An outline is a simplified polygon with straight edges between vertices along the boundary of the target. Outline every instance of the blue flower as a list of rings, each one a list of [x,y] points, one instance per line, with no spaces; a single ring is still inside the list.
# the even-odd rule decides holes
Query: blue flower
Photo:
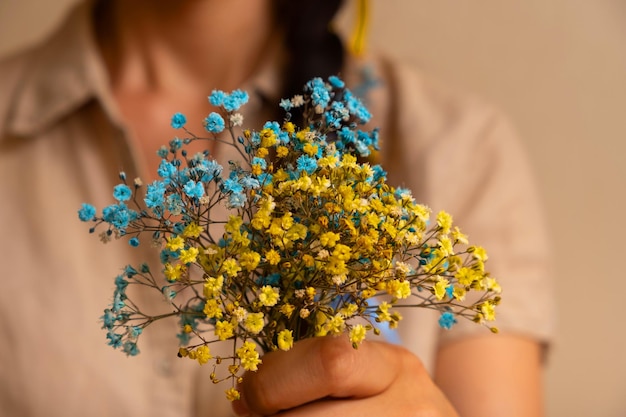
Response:
[[[111,224],[122,232],[129,224],[129,223],[137,218],[137,212],[128,208],[124,203],[120,203],[116,205],[112,205],[108,206],[103,209],[103,217],[104,221]]]
[[[249,98],[248,93],[244,91],[240,90],[235,90],[225,97],[223,104],[224,109],[229,112],[235,111],[248,102]]]
[[[382,166],[378,165],[374,165],[372,168],[372,169],[374,173],[374,181],[378,181],[380,179],[385,179],[387,174],[386,171],[383,170]]]
[[[163,205],[165,190],[166,192],[165,184],[160,181],[154,181],[153,183],[148,185],[144,201],[149,209],[150,208],[160,207]]]
[[[233,193],[229,196],[228,207],[229,208],[239,208],[243,207],[247,199],[246,195],[242,193]]]
[[[130,199],[132,195],[132,191],[131,190],[127,185],[123,184],[119,184],[114,187],[114,190],[113,195],[115,199],[121,202],[122,201],[126,201]]]
[[[267,163],[265,159],[263,158],[258,157],[254,157],[252,161],[252,165],[259,165],[261,169],[265,170],[267,167]]]
[[[137,237],[133,237],[129,240],[129,244],[133,247],[135,247],[139,246],[140,242],[138,238]]]
[[[352,94],[349,90],[344,90],[344,100],[349,111],[353,115],[362,123],[367,123],[371,119],[371,115],[367,109],[359,99]]]
[[[452,299],[453,298],[454,290],[453,286],[448,286],[445,290],[447,296]],[[447,269],[447,266],[446,267]]]
[[[280,131],[280,126],[278,122],[274,121],[268,121],[264,124],[263,129],[271,129],[274,133],[279,134],[281,130]]]
[[[179,129],[185,126],[187,120],[186,119],[185,115],[181,113],[176,113],[172,116],[171,121],[171,126],[176,129]]]
[[[224,91],[218,90],[213,90],[208,99],[211,105],[218,107],[222,105],[224,101],[227,96]]]
[[[165,146],[161,146],[156,152],[159,157],[163,158],[167,157],[167,156],[169,152],[168,148]]]
[[[219,176],[223,170],[223,168],[220,164],[213,160],[203,160],[201,165],[204,172],[201,178],[202,182],[209,182]]]
[[[244,190],[243,189],[242,183],[241,185],[236,178],[227,178],[229,179],[225,180],[222,186],[225,191],[228,192],[236,193],[240,193]]]
[[[308,82],[306,86],[311,92],[311,99],[314,106],[320,106],[324,108],[327,106],[331,98],[325,84],[321,78],[315,78]]]
[[[96,212],[96,211],[95,207],[89,204],[85,203],[84,202],[78,212],[79,219],[84,222],[92,221],[95,216]]]
[[[104,314],[101,318],[103,322],[103,324],[102,328],[105,329],[112,329],[114,325],[116,320],[116,316],[115,315],[110,309],[105,309]]]
[[[112,306],[112,311],[116,313],[120,311],[126,305],[124,301],[122,300],[122,296],[120,292],[116,292]]]
[[[313,158],[306,155],[301,155],[297,160],[297,167],[298,171],[306,171],[309,175],[316,171],[318,165],[316,159]]]
[[[345,83],[338,77],[336,76],[332,76],[328,77],[328,80],[331,85],[336,88],[341,88],[345,87]]]
[[[141,327],[135,326],[133,326],[129,328],[129,336],[134,339],[136,339],[142,333],[143,329]]]
[[[166,200],[167,211],[168,209],[171,213],[176,215],[182,213],[184,207],[183,206],[182,199],[180,195],[178,194],[169,194]]]
[[[219,133],[223,131],[225,127],[225,123],[223,117],[217,113],[213,112],[205,118],[204,123],[205,128],[208,132],[213,133]]]
[[[260,185],[259,181],[255,178],[248,176],[246,176],[241,179],[241,183],[245,189],[256,189],[260,187]]]
[[[115,280],[116,290],[122,293],[124,293],[125,290],[128,285],[128,281],[125,279],[124,275],[118,275]]]
[[[290,111],[292,108],[292,104],[291,100],[287,99],[282,99],[278,105],[286,111]]]
[[[184,190],[186,194],[190,197],[195,198],[201,198],[204,194],[204,188],[202,183],[200,182],[196,182],[192,180],[189,180],[184,186]]]
[[[438,322],[441,328],[448,329],[452,328],[453,325],[457,323],[457,321],[453,314],[450,312],[444,312],[440,317]]]
[[[175,151],[181,149],[183,142],[182,140],[178,138],[175,138],[170,141],[170,147],[171,151]]]
[[[124,269],[124,275],[129,278],[131,278],[137,274],[137,270],[132,266],[131,265],[127,265]]]
[[[161,178],[165,178],[168,179],[174,177],[177,171],[177,168],[170,162],[165,159],[162,159],[158,169],[157,168],[157,173]]]
[[[139,354],[139,350],[135,342],[127,341],[123,344],[123,352],[130,356],[135,356]]]
[[[177,293],[173,290],[172,290],[170,286],[163,286],[161,290],[162,293],[168,301],[170,301],[174,299]]]
[[[111,347],[117,348],[121,346],[122,344],[122,335],[117,334],[110,331],[109,331],[106,336],[107,339],[109,339],[108,345],[113,346]]]

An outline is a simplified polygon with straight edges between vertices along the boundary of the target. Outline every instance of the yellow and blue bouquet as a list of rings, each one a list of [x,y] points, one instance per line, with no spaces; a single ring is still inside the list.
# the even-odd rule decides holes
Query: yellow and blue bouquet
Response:
[[[379,335],[381,324],[394,328],[401,319],[400,306],[439,310],[441,327],[449,329],[462,317],[485,325],[494,320],[500,292],[499,284],[485,271],[486,251],[478,246],[472,246],[444,211],[432,217],[429,208],[415,202],[409,190],[391,188],[381,167],[363,161],[378,147],[378,132],[358,129],[371,118],[367,109],[338,77],[331,77],[326,81],[316,78],[307,83],[302,94],[279,102],[286,114],[284,123],[268,122],[259,130],[243,130],[240,109],[249,99],[244,91],[213,91],[208,100],[218,109],[203,120],[209,139],[236,147],[242,159],[230,162],[227,171],[206,152],[190,156],[184,147],[200,138],[185,129],[186,117],[178,112],[172,117],[171,126],[185,132],[186,139],[176,138],[158,151],[162,160],[158,170],[159,180],[145,187],[136,179],[130,186],[123,172],[113,194],[117,202],[103,209],[99,216],[93,206],[85,203],[79,211],[80,220],[95,223],[90,232],[105,226],[100,238],[127,237],[131,247],[149,241],[160,249],[161,268],[156,275],[147,264],[126,267],[116,279],[113,301],[102,317],[108,343],[130,355],[138,354],[137,342],[146,327],[157,320],[173,316],[179,317],[181,346],[177,355],[213,365],[212,381],[231,380],[227,398],[238,399],[236,383],[245,371],[255,371],[262,361],[260,353],[278,349],[289,350],[298,339],[346,333],[356,349],[369,332]],[[156,316],[146,314],[130,297],[126,289],[132,285],[153,289],[168,301],[172,309]],[[233,342],[232,356],[212,356],[211,344],[222,341]],[[219,219],[215,214],[219,205],[228,207],[229,218]],[[291,121],[295,110],[302,115],[302,124]]]

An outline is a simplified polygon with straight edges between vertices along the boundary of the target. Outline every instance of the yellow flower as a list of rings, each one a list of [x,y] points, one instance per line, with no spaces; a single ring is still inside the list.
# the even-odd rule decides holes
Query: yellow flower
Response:
[[[180,264],[178,264],[174,266],[172,264],[168,263],[166,264],[165,265],[164,274],[168,280],[173,281],[178,280],[184,270],[184,267]]]
[[[243,224],[243,220],[240,216],[230,215],[228,220],[224,227],[225,231],[232,234],[232,233],[236,233],[240,232],[242,224]]]
[[[461,287],[455,286],[453,290],[453,297],[458,300],[462,302],[465,298],[466,292],[467,292],[465,288],[463,287]]]
[[[222,317],[223,313],[221,308],[219,304],[219,300],[214,299],[207,300],[203,309],[203,312],[209,319],[214,318],[218,319]]]
[[[261,147],[270,147],[276,144],[277,141],[275,132],[271,129],[269,128],[265,128],[260,131],[261,144],[260,142]]]
[[[449,281],[446,279],[442,277],[438,277],[437,281],[433,288],[435,296],[438,300],[442,300],[446,295],[446,289],[447,289],[449,285]]]
[[[410,281],[406,280],[401,281],[396,279],[394,279],[387,282],[386,287],[387,292],[394,297],[399,299],[403,299],[408,298],[411,294]]]
[[[332,232],[328,232],[322,233],[319,238],[321,245],[325,247],[334,247],[336,243],[340,238],[340,234]]]
[[[258,365],[262,362],[256,349],[256,344],[249,341],[245,341],[241,347],[237,349],[236,353],[241,362],[241,364],[245,370],[250,371],[258,371]]]
[[[265,258],[270,265],[277,265],[280,261],[281,258],[279,254],[276,250],[272,249],[271,249],[265,253]]]
[[[225,260],[224,261],[222,265],[222,269],[229,277],[233,277],[237,275],[237,273],[241,271],[240,267],[235,259],[230,258]]]
[[[441,235],[442,234],[448,234],[452,225],[452,216],[446,212],[444,211],[440,211],[437,215],[437,225],[439,226]]]
[[[256,252],[252,251],[247,251],[241,254],[239,259],[239,263],[242,267],[248,271],[253,271],[258,265],[262,257]]]
[[[391,316],[389,313],[389,308],[392,306],[387,302],[382,302],[378,307],[376,312],[378,321],[382,322],[386,322],[391,320]]]
[[[196,223],[194,222],[190,222],[185,228],[182,234],[185,237],[192,238],[196,238],[200,235],[203,230],[203,228]]]
[[[495,305],[490,301],[485,301],[481,306],[481,311],[486,321],[491,321],[495,320]]]
[[[465,287],[469,287],[478,277],[475,271],[469,268],[465,267],[461,267],[455,274],[455,278],[456,278],[459,284]]]
[[[350,247],[347,246],[342,244],[337,244],[334,249],[332,255],[338,259],[343,261],[347,261],[349,260],[351,255],[351,251]]]
[[[313,267],[315,264],[315,259],[309,254],[305,254],[302,256],[302,260],[305,266],[308,267]]]
[[[345,318],[349,318],[353,316],[357,313],[358,309],[357,305],[353,303],[350,303],[345,305],[345,306],[341,308],[340,312]]]
[[[225,391],[227,400],[232,401],[230,402],[235,401],[240,399],[240,393],[236,388],[232,387]]]
[[[261,332],[264,326],[264,314],[261,312],[257,313],[249,313],[246,318],[244,322],[244,326],[246,330],[255,335]]]
[[[203,290],[204,295],[207,299],[211,299],[217,297],[220,293],[222,289],[224,281],[223,275],[216,278],[212,277],[207,278],[204,285]]]
[[[467,245],[468,243],[468,239],[467,235],[463,234],[458,227],[455,226],[452,232],[452,239],[454,240],[455,244],[456,242],[461,243]]]
[[[324,267],[324,270],[333,275],[339,275],[348,273],[348,269],[344,261],[339,259],[334,256],[328,257],[328,261]]]
[[[256,156],[260,158],[265,158],[269,153],[268,149],[264,147],[259,147],[261,148],[257,149]]]
[[[278,158],[282,158],[286,157],[289,153],[289,149],[287,147],[283,146],[278,146],[276,150],[276,154]]]
[[[358,324],[351,327],[349,334],[349,338],[355,348],[357,346],[365,339],[367,331],[365,327],[360,324]]]
[[[216,321],[215,328],[214,332],[216,336],[218,336],[219,340],[225,340],[233,337],[234,333],[233,334],[234,329],[233,325],[228,321]]]
[[[195,351],[196,355],[195,353],[196,358],[200,365],[202,365],[208,362],[212,357],[209,347],[205,345],[203,345],[198,347]]]
[[[472,253],[474,258],[483,262],[487,260],[488,256],[486,250],[482,247],[478,246],[474,246],[467,249]]]
[[[184,240],[181,236],[178,236],[174,237],[170,237],[167,242],[166,247],[168,250],[173,251],[177,251],[184,248]]]
[[[291,135],[292,134],[295,132],[295,127],[294,123],[290,122],[285,122],[283,126],[283,129],[288,133]]]
[[[287,230],[288,230],[293,226],[294,222],[293,217],[291,212],[286,212],[282,217],[280,221],[281,221],[281,225],[282,229]]]
[[[261,210],[256,213],[251,221],[252,227],[256,229],[257,230],[261,230],[266,228],[270,226],[271,219],[269,215],[266,211]]]
[[[279,349],[284,350],[282,351],[287,351],[293,347],[293,343],[294,343],[292,331],[287,329],[285,329],[278,333],[277,342]]]
[[[336,314],[331,318],[327,321],[324,327],[325,331],[331,334],[338,334],[342,333],[345,327],[345,321],[344,317],[340,314]]]
[[[295,306],[291,304],[287,303],[281,306],[279,311],[288,318],[290,318],[292,314],[295,309]]]
[[[442,255],[446,257],[454,254],[454,251],[452,245],[452,241],[446,236],[442,236],[439,240],[438,244]]]
[[[280,298],[279,293],[279,289],[267,285],[262,287],[258,298],[262,305],[269,307],[276,305]]]
[[[314,145],[310,143],[306,143],[303,147],[303,151],[310,156],[316,155],[318,151],[318,149],[317,145]]]
[[[296,223],[288,230],[285,236],[285,238],[291,241],[299,240],[304,239],[306,238],[308,230],[306,226],[302,224]]]
[[[191,247],[188,249],[184,249],[180,251],[180,260],[185,264],[187,264],[195,262],[199,253],[199,250],[195,247]]]
[[[493,278],[488,277],[486,278],[485,279],[485,286],[486,286],[488,290],[494,291],[496,293],[501,293],[501,288],[498,282]]]

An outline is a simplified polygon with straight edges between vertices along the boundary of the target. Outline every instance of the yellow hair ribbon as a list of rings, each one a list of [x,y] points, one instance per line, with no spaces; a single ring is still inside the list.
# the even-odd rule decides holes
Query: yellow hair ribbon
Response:
[[[357,13],[355,25],[352,34],[350,44],[350,49],[351,53],[357,56],[362,55],[365,49],[369,20],[369,0],[356,0]]]

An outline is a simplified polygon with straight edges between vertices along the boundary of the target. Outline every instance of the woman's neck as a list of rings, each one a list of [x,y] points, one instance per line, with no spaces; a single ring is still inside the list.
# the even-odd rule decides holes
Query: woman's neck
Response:
[[[269,45],[277,40],[271,7],[271,0],[132,0],[105,0],[97,10],[97,37],[111,80],[113,90],[162,92],[168,94],[196,94],[217,88],[228,90],[238,87],[251,76]]]

